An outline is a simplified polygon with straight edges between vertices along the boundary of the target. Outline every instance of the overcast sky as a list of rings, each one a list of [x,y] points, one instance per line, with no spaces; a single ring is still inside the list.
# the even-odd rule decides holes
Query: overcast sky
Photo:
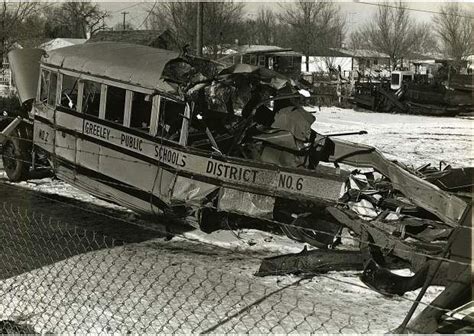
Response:
[[[154,2],[115,2],[101,1],[101,6],[111,12],[111,17],[107,23],[111,26],[122,22],[123,17],[121,12],[125,11],[130,13],[126,15],[126,20],[136,27],[140,26],[144,28],[142,24],[146,17],[147,9],[151,8]],[[336,1],[340,7],[347,20],[349,31],[351,31],[362,23],[369,19],[375,12],[377,8],[377,1],[364,0],[359,2]],[[411,2],[406,2],[404,6],[414,9],[411,13],[417,20],[429,21],[433,14],[422,12],[423,10],[430,11],[438,11],[444,1]],[[279,3],[270,1],[264,2],[245,2],[246,6],[247,15],[253,17],[261,7],[274,8],[277,12],[279,9]],[[465,2],[466,7],[470,7],[471,13],[474,12],[474,0]]]

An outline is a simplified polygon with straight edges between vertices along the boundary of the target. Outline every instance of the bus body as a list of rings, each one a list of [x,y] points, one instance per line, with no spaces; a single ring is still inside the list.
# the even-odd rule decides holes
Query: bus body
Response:
[[[27,50],[17,51],[10,56],[18,88],[29,87],[19,96],[32,104],[28,117],[23,119],[28,131],[15,133],[24,142],[32,142],[23,152],[33,151],[33,167],[39,158],[45,158],[57,177],[96,196],[119,204],[141,213],[156,215],[165,213],[196,219],[190,223],[201,228],[222,213],[274,223],[282,223],[282,230],[292,238],[320,246],[329,246],[342,226],[325,209],[338,203],[347,183],[349,173],[339,168],[339,163],[375,169],[388,179],[398,181],[397,187],[410,201],[434,214],[450,225],[457,225],[466,209],[466,203],[407,171],[404,167],[388,160],[373,147],[347,142],[318,134],[311,129],[315,117],[299,106],[301,88],[294,82],[270,70],[242,64],[225,67],[221,64],[171,51],[121,43],[101,42],[68,47],[51,51],[44,55],[36,75],[36,98],[31,100],[31,85],[20,85],[34,72],[34,66],[26,67],[20,56],[29,54]],[[3,158],[15,179],[20,180],[26,171],[17,167],[28,156],[6,155],[4,150]],[[22,152],[21,143],[15,145],[14,136],[6,145],[7,153]],[[309,234],[298,226],[317,228]],[[332,167],[319,162],[334,163]]]
[[[199,115],[195,104],[188,102],[177,94],[173,84],[163,80],[167,65],[180,58],[176,52],[137,46],[112,43],[94,43],[51,51],[42,58],[36,99],[33,105],[31,116],[33,120],[33,147],[46,155],[55,175],[71,184],[96,196],[125,206],[142,213],[156,214],[184,207],[187,214],[207,205],[215,211],[228,211],[256,217],[272,218],[276,199],[281,198],[313,200],[319,204],[331,204],[337,201],[344,178],[339,169],[322,167],[317,170],[300,169],[278,166],[273,163],[227,155],[217,148],[201,145],[210,140],[191,127],[193,116]],[[236,120],[245,118],[233,116]]]

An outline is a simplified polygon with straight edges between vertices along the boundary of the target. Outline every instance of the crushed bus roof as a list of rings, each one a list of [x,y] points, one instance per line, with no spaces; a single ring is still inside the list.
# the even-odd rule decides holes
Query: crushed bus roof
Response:
[[[50,51],[43,59],[42,63],[87,74],[109,78],[130,84],[138,85],[142,87],[167,91],[169,86],[161,79],[164,68],[168,62],[179,57],[180,53],[173,51],[131,44],[111,42],[99,42],[72,46]]]

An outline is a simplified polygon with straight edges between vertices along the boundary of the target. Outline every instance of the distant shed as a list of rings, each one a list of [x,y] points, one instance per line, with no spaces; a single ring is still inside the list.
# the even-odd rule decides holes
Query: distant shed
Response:
[[[179,45],[169,29],[163,30],[131,30],[109,31],[104,30],[96,33],[87,41],[87,43],[100,42],[118,42],[134,44],[169,50],[180,50]]]
[[[386,69],[390,67],[390,58],[387,54],[372,50],[360,49],[333,49],[343,54],[352,58],[351,70],[357,70],[363,72],[366,70],[379,70]]]
[[[314,55],[309,57],[309,73],[316,73],[320,72],[324,73],[328,73],[332,70],[341,67],[341,72],[352,70],[352,57],[333,49],[320,50],[320,51]],[[303,57],[301,67],[301,72],[306,72],[306,57]]]
[[[294,51],[291,49],[285,49],[277,46],[257,45],[241,45],[228,48],[228,55],[220,59],[219,61],[229,64],[247,64],[264,67],[278,72],[291,77],[299,77],[301,72],[301,66],[302,54]]]

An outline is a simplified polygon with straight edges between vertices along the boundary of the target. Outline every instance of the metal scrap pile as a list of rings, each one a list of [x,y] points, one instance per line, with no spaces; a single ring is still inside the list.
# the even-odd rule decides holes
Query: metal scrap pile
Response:
[[[305,249],[299,254],[281,256],[265,259],[262,263],[257,275],[261,276],[293,273],[311,275],[330,271],[363,270],[359,278],[368,286],[385,295],[402,295],[406,292],[420,288],[428,280],[429,284],[448,285],[453,275],[453,266],[450,261],[457,258],[465,264],[470,264],[470,240],[459,237],[468,236],[472,226],[468,212],[462,220],[463,225],[459,226],[442,221],[430,212],[416,204],[400,191],[404,189],[420,193],[420,185],[411,185],[397,174],[392,174],[391,179],[372,169],[358,169],[352,171],[343,187],[339,204],[325,209],[334,217],[334,227],[342,225],[342,229],[335,232],[317,230],[317,226],[307,230],[332,237],[334,243],[329,247],[334,248],[341,242],[340,237],[355,241],[358,250],[337,249],[331,250],[318,249],[309,251]],[[409,168],[398,163],[393,163],[401,169],[425,180],[438,187],[470,202],[472,196],[473,182],[472,168],[454,169],[449,166],[442,170],[425,165],[417,169]],[[407,277],[394,274],[388,269],[397,269],[409,267],[415,275]],[[450,212],[449,205],[445,203],[437,207],[441,212]],[[469,269],[460,267],[460,274],[469,274]],[[348,230],[350,236],[341,233],[344,229]],[[434,201],[437,197],[432,193],[431,197]]]

